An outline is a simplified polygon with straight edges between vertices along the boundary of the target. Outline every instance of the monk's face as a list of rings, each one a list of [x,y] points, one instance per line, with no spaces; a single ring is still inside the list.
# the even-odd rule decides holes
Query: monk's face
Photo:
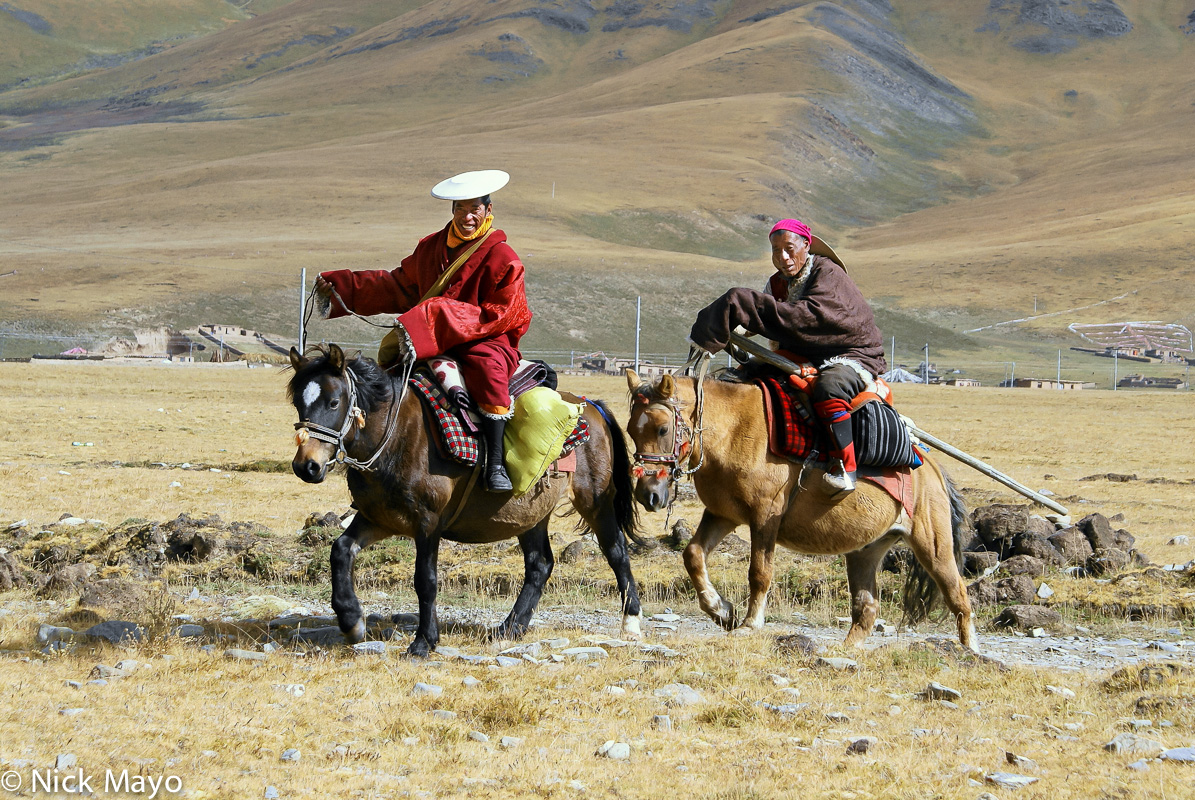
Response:
[[[466,236],[471,235],[478,230],[492,210],[492,204],[484,204],[480,197],[468,200],[453,201],[452,210],[457,229]]]
[[[809,250],[809,241],[802,236],[790,231],[778,231],[769,238],[772,249],[772,261],[775,268],[787,277],[795,277],[804,266]]]

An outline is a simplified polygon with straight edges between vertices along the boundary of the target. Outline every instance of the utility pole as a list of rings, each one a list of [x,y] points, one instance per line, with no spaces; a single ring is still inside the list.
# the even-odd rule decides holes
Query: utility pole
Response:
[[[635,369],[637,373],[640,368],[640,333],[641,311],[641,296],[637,296],[636,305],[635,349]]]
[[[895,340],[895,336],[891,336],[891,350],[890,369],[896,369]]]
[[[929,385],[929,347],[927,342],[923,347],[924,356],[923,367],[923,380],[925,384]]]
[[[1058,353],[1058,357],[1056,379],[1057,388],[1060,390],[1062,389],[1061,374],[1061,351],[1059,348]]]
[[[1113,390],[1116,391],[1118,387],[1118,348],[1113,350],[1114,367]]]
[[[300,282],[299,305],[299,323],[298,350],[301,354],[305,348],[305,321],[304,314],[306,297],[305,296],[306,268],[301,268]]]

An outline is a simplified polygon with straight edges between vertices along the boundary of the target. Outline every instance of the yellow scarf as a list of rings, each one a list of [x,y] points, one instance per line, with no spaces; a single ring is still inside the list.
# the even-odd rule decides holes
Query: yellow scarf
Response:
[[[484,221],[472,235],[467,236],[463,234],[458,230],[455,219],[451,222],[447,238],[447,244],[449,248],[455,248],[467,241],[472,241],[486,234],[492,226],[493,219],[493,215],[489,214]]]

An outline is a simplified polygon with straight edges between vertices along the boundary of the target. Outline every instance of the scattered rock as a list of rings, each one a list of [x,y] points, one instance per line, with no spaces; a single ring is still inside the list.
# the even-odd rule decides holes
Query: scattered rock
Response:
[[[614,760],[629,760],[630,756],[630,745],[624,742],[619,742],[614,740],[610,740],[606,742],[597,750],[596,755]]]
[[[585,555],[585,541],[578,539],[565,547],[560,553],[558,560],[564,564],[571,564],[576,562]]]
[[[126,645],[144,640],[144,629],[140,626],[133,622],[117,620],[112,620],[97,624],[83,631],[82,635],[87,638],[103,640],[115,645]]]
[[[604,659],[608,657],[607,651],[601,647],[576,647],[565,649],[561,651],[561,655],[579,661]]]
[[[1179,535],[1168,540],[1166,544],[1170,546],[1184,546],[1189,545],[1190,540],[1187,535]],[[3,589],[2,583],[0,583],[0,589]],[[1,577],[0,581],[2,581]]]
[[[1074,700],[1076,696],[1075,692],[1069,688],[1056,686],[1047,684],[1046,687],[1047,691],[1051,693],[1062,697],[1068,700]]]
[[[651,727],[656,730],[664,732],[668,732],[672,730],[673,727],[671,717],[667,715],[653,715],[651,722]]]
[[[1005,754],[1006,762],[1010,765],[1023,770],[1039,770],[1038,764],[1034,760],[1006,751]]]
[[[931,682],[919,696],[928,700],[942,700],[957,701],[961,699],[961,691],[940,684],[936,682]]]
[[[1049,537],[1048,541],[1058,552],[1067,565],[1083,566],[1094,552],[1086,536],[1078,528],[1067,528]]]
[[[1003,610],[994,620],[994,624],[999,627],[1013,627],[1027,630],[1038,627],[1049,628],[1060,624],[1062,620],[1061,615],[1052,609],[1041,606],[1029,605],[1013,605]]]
[[[387,648],[386,643],[379,641],[367,641],[353,645],[352,648],[358,655],[385,655]]]
[[[280,759],[281,761],[290,762],[299,762],[301,759],[301,751],[294,748],[288,748],[282,752]]]
[[[856,661],[850,659],[835,657],[820,657],[815,661],[814,666],[838,671],[857,671],[858,665]]]
[[[1039,778],[1010,773],[998,772],[985,775],[985,781],[1006,789],[1019,789],[1037,782],[1040,780]]]
[[[703,697],[689,685],[681,683],[673,683],[653,691],[654,696],[664,699],[666,705],[670,707],[683,707],[703,702]]]
[[[995,568],[1000,562],[999,553],[984,551],[976,551],[974,552],[965,552],[963,570],[965,576],[970,577],[982,576],[989,570]]]
[[[1046,564],[1041,559],[1026,555],[1014,555],[1002,561],[996,573],[1012,576],[1026,575],[1032,577],[1039,577],[1045,574]]]
[[[469,732],[468,737],[472,740],[481,743],[489,743],[489,736],[482,732],[474,730]]]
[[[859,755],[867,753],[879,740],[875,737],[865,736],[851,740],[846,751],[849,754]]]
[[[812,638],[803,634],[793,634],[776,638],[775,645],[778,651],[783,654],[792,654],[806,656],[814,654],[820,649],[820,645]]]
[[[266,661],[268,657],[266,653],[233,648],[226,650],[224,656],[226,659],[252,662],[262,662]]]
[[[1148,758],[1158,757],[1166,748],[1161,743],[1141,737],[1133,733],[1124,732],[1118,734],[1110,741],[1103,746],[1105,750],[1112,753],[1137,756]]]
[[[1087,572],[1097,577],[1116,573],[1121,571],[1131,563],[1132,559],[1128,553],[1115,547],[1110,547],[1094,553],[1085,564]]]
[[[1159,756],[1162,760],[1186,763],[1195,763],[1195,747],[1185,747],[1181,748],[1168,749]]]
[[[508,736],[503,736],[499,741],[499,746],[503,749],[513,749],[521,746],[524,740],[520,737]]]
[[[1107,518],[1100,514],[1096,513],[1083,518],[1075,526],[1085,535],[1095,554],[1097,555],[1116,546],[1115,535]]]
[[[1031,605],[1037,600],[1036,586],[1032,578],[1026,575],[1018,575],[993,581],[984,577],[968,586],[968,594],[974,605],[1005,605],[1009,604],[1024,605]]]

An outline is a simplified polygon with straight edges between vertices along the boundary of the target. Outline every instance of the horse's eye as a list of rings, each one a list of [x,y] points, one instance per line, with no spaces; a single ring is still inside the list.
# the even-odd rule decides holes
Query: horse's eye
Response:
[[[333,410],[339,408],[340,404],[340,401],[338,398],[330,401],[330,406]]]
[[[662,438],[668,435],[668,426],[660,426],[658,430],[658,437]]]

